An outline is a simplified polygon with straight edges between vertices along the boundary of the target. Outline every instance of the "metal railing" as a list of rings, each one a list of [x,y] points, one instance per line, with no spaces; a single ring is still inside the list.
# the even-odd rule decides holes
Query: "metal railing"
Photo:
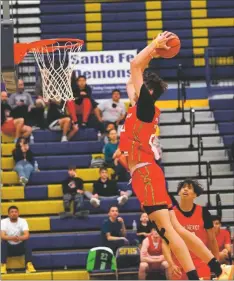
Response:
[[[206,167],[207,184],[207,196],[208,194],[207,199],[208,199],[207,202],[207,206],[209,207],[213,206],[211,205],[210,192],[210,185],[212,185],[212,170],[210,162],[207,162]]]
[[[200,178],[202,174],[201,169],[201,156],[203,156],[203,140],[201,135],[199,134],[198,133],[197,139],[198,155],[198,166],[199,176]]]
[[[193,149],[194,148],[193,141],[193,129],[195,126],[195,109],[191,108],[190,109],[190,140],[189,149]]]

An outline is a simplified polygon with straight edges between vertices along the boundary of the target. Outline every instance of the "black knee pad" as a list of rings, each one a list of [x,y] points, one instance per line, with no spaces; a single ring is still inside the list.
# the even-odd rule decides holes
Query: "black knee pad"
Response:
[[[163,228],[159,229],[157,225],[154,221],[151,221],[151,222],[153,226],[156,230],[162,239],[164,239],[164,241],[168,244],[169,244],[169,240],[165,237],[165,232],[166,232],[165,228]]]

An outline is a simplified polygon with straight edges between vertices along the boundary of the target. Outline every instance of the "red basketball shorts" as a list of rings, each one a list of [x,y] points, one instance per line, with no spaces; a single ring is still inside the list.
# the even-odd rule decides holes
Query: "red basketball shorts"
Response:
[[[145,206],[168,205],[168,209],[173,205],[166,189],[166,184],[164,174],[161,168],[154,162],[150,164],[135,170],[132,176],[132,186],[135,193],[137,197],[141,204]]]

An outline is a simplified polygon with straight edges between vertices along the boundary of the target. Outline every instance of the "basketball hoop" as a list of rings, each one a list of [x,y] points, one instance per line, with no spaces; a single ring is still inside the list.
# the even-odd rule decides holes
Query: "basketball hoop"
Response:
[[[16,43],[14,47],[14,54],[15,64],[19,64],[24,58],[27,53],[33,53],[39,69],[41,74],[42,84],[43,97],[46,102],[51,99],[55,99],[57,101],[63,100],[66,105],[66,101],[74,99],[71,84],[71,78],[73,70],[74,70],[75,64],[69,63],[69,53],[77,53],[81,51],[84,42],[78,39],[64,38],[60,38],[56,39],[47,39],[33,42],[29,43]]]

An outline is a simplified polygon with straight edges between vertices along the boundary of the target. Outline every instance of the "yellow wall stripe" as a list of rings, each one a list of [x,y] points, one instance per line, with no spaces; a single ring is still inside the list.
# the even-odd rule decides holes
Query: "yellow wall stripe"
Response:
[[[205,51],[205,48],[194,48],[193,51],[195,55],[204,55]]]
[[[86,3],[85,6],[85,13],[94,12],[100,12],[101,10],[101,4],[99,3]]]
[[[148,10],[161,10],[162,6],[161,4],[161,0],[159,1],[146,1],[145,6],[147,11]]]
[[[192,9],[191,12],[192,18],[207,18],[207,9]]]
[[[194,58],[194,66],[200,67],[205,66],[205,59],[203,58]]]
[[[201,27],[228,27],[233,26],[233,18],[208,18],[204,19],[192,19],[192,25],[194,28]]]
[[[161,0],[159,1],[147,1],[145,2],[146,14],[146,24],[147,40],[147,44],[149,44],[152,40],[153,38],[157,36],[157,34],[161,32],[163,27],[162,16],[162,9]]]
[[[86,46],[87,51],[102,51],[103,49],[103,43],[101,42],[92,42],[88,43],[87,41]]]
[[[102,33],[98,32],[93,33],[93,32],[91,33],[87,33],[86,36],[86,40],[89,41],[101,41],[102,39]]]
[[[208,29],[206,28],[201,28],[197,29],[192,29],[192,34],[193,38],[198,37],[206,37],[207,39],[208,35]]]
[[[206,0],[192,0],[191,3],[191,8],[206,8]]]
[[[194,38],[193,41],[193,47],[207,47],[209,44],[209,39],[207,38]]]
[[[102,51],[103,49],[102,36],[102,20],[101,7],[101,3],[85,3],[85,11],[86,31],[86,50],[89,51]],[[98,42],[92,43],[92,41],[93,41],[100,41],[97,43]]]

